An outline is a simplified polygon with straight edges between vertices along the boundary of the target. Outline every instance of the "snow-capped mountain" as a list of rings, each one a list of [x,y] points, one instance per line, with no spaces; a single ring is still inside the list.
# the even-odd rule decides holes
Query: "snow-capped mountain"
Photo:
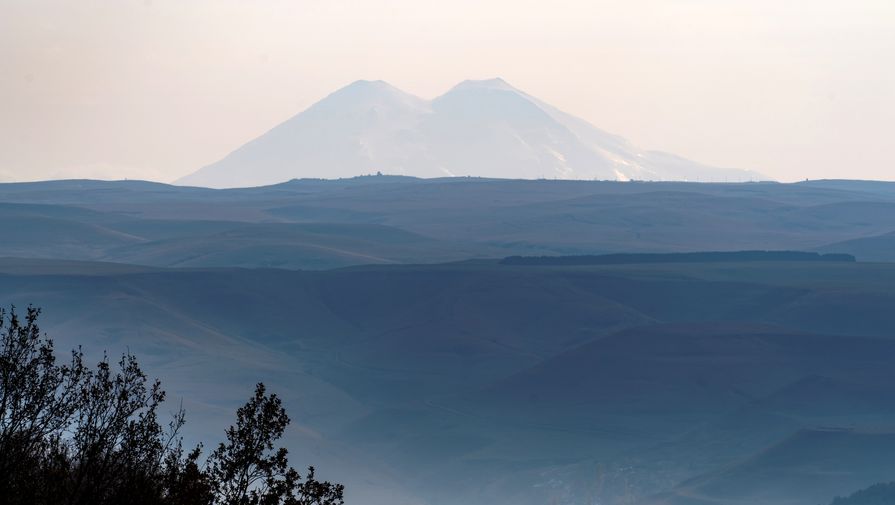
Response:
[[[420,177],[471,176],[502,178],[545,178],[552,179],[749,181],[761,178],[757,172],[709,167],[665,153],[641,150],[620,137],[605,132],[509,85],[501,79],[465,81],[431,102],[408,94],[382,81],[358,81],[335,92],[217,162],[176,181],[180,184],[215,187],[234,187],[272,184],[295,178],[339,178],[379,172]]]

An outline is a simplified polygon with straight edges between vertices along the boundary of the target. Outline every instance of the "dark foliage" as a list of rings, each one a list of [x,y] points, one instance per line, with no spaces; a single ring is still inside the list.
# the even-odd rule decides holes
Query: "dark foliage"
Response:
[[[810,252],[788,251],[733,251],[729,252],[656,253],[625,253],[601,255],[561,256],[511,256],[503,259],[499,264],[508,265],[542,265],[565,266],[631,264],[662,263],[706,263],[741,262],[855,262],[857,258],[848,254],[822,254]]]
[[[316,480],[313,467],[303,478],[288,463],[286,449],[274,447],[290,421],[277,395],[267,394],[263,384],[258,384],[253,397],[237,413],[237,424],[226,431],[226,440],[203,463],[201,445],[189,451],[183,449],[179,432],[185,422],[185,412],[180,408],[164,426],[156,414],[166,395],[158,381],[149,381],[134,356],[126,353],[114,367],[106,357],[93,368],[86,366],[80,349],[73,352],[69,363],[57,364],[52,341],[43,338],[37,325],[39,309],[29,307],[23,319],[13,309],[7,313],[0,308],[0,496],[5,504],[121,505],[342,505],[343,486]]]
[[[307,504],[334,505],[342,503],[342,486],[315,481],[314,467],[310,467],[303,483],[299,474],[288,465],[286,448],[276,448],[274,442],[281,437],[290,420],[276,395],[267,395],[263,384],[258,383],[253,398],[237,411],[237,424],[227,429],[225,443],[221,443],[209,458],[208,473],[215,486],[216,503],[228,505]]]

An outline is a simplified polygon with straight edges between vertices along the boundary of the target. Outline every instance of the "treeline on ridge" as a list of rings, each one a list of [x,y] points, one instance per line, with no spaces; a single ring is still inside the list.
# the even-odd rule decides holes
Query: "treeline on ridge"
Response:
[[[159,421],[158,410],[166,398],[159,381],[149,381],[133,355],[124,354],[115,366],[105,356],[94,368],[87,365],[80,349],[72,351],[70,361],[58,364],[52,341],[42,335],[37,323],[40,310],[30,307],[23,316],[0,308],[0,502],[14,505],[343,505],[343,485],[316,480],[313,466],[303,476],[289,465],[287,449],[275,445],[290,421],[280,399],[259,383],[249,401],[236,412],[236,423],[226,430],[225,440],[204,457],[202,444],[188,450],[183,447],[180,431],[186,420],[182,407],[166,422]]]
[[[895,482],[879,483],[862,490],[858,491],[847,497],[838,497],[833,500],[831,505],[890,505],[895,503]]]
[[[813,252],[787,251],[733,251],[729,252],[697,252],[675,253],[621,253],[601,255],[537,256],[509,256],[499,262],[503,265],[515,265],[572,266],[661,263],[712,263],[735,262],[855,262],[856,258],[849,254],[821,254]]]

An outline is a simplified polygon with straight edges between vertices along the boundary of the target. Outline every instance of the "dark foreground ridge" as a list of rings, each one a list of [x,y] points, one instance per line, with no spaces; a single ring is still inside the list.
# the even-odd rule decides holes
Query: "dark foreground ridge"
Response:
[[[598,255],[552,256],[512,256],[504,258],[499,264],[506,265],[544,265],[567,266],[664,263],[707,263],[742,262],[856,262],[855,256],[848,254],[822,254],[810,252],[788,251],[736,251],[734,252],[701,252],[679,253],[630,253]]]

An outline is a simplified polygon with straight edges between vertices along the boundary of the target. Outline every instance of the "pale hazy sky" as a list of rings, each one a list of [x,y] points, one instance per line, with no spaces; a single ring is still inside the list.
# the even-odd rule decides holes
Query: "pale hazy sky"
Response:
[[[895,0],[340,0],[0,0],[0,180],[22,180],[53,177],[136,177],[169,181],[214,161],[341,86],[357,79],[383,79],[410,93],[431,99],[463,79],[501,76],[515,86],[645,148],[666,150],[707,164],[754,169],[782,180],[834,177],[895,179]]]

